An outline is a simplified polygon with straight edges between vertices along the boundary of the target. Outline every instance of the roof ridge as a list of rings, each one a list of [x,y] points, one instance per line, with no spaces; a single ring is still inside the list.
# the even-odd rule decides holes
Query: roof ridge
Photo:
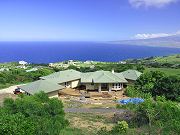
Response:
[[[105,73],[106,76],[115,81],[117,80],[113,78],[106,74]],[[114,76],[114,74],[109,71],[109,73],[113,74]]]
[[[121,80],[124,81],[124,80],[127,81],[122,73],[117,73],[120,74],[121,74],[123,78],[123,79],[118,76],[115,74],[113,74]]]
[[[111,79],[111,80],[116,81],[116,80],[111,77],[105,73],[108,73],[106,72],[112,73],[110,71],[106,71],[102,73],[101,78],[103,74],[104,75]],[[100,78],[99,76],[98,80]]]

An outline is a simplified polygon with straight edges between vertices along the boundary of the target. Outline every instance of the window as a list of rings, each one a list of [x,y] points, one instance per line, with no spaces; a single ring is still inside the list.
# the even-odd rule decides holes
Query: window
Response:
[[[115,83],[114,85],[113,83],[113,88],[118,89],[116,88],[121,88],[122,84],[121,86],[121,83]]]
[[[69,82],[65,82],[65,87],[69,86]]]

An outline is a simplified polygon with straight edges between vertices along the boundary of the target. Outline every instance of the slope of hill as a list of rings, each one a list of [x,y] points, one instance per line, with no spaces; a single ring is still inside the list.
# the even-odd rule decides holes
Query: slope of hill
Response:
[[[158,57],[154,58],[154,61],[161,63],[165,63],[176,64],[180,64],[180,54],[178,54],[176,55],[165,56],[163,57]]]
[[[149,46],[165,47],[180,48],[180,34],[177,35],[170,36],[164,37],[155,38],[145,39],[130,40],[116,41],[112,41],[111,43],[123,44],[130,45],[134,45]]]

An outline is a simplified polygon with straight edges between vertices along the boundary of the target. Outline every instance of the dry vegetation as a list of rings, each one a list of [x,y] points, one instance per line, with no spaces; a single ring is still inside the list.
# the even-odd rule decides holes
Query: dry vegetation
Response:
[[[80,113],[76,114],[77,113],[67,113],[66,116],[67,118],[70,122],[70,126],[73,128],[77,128],[77,127],[83,131],[84,131],[84,133],[90,134],[94,134],[103,127],[105,127],[109,130],[111,130],[114,124],[113,124],[112,120],[113,114],[103,114],[105,115],[99,114],[98,113],[96,114],[85,113],[87,114]]]

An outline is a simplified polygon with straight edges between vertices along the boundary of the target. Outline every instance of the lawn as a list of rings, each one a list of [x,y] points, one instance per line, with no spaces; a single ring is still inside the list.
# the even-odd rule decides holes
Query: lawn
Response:
[[[148,68],[149,71],[159,71],[163,72],[168,75],[172,76],[176,75],[174,76],[180,76],[180,69],[166,68]]]
[[[162,57],[158,57],[153,60],[160,63],[165,63],[176,64],[180,64],[180,55],[177,54],[177,55],[166,56]]]

